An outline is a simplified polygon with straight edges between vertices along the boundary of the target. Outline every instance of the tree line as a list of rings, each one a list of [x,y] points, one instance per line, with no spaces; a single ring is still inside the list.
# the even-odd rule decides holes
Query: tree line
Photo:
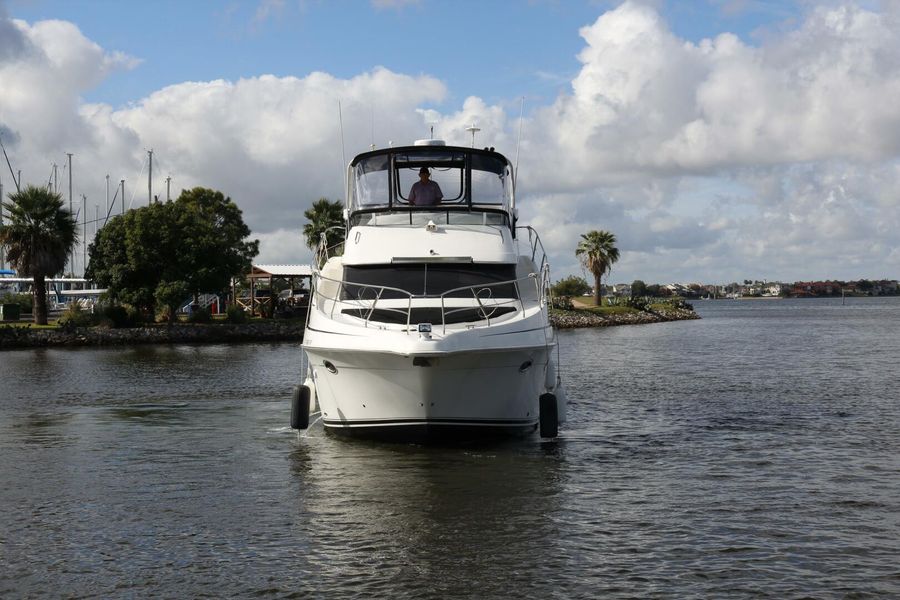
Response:
[[[253,259],[258,253],[259,241],[247,239],[251,232],[244,222],[241,211],[231,199],[212,189],[199,187],[183,191],[176,200],[134,209],[112,218],[98,232],[88,249],[89,261],[84,277],[107,289],[107,300],[133,306],[152,319],[160,310],[164,318],[171,319],[181,302],[189,298],[196,300],[201,293],[221,293],[228,289],[232,278],[248,273]],[[46,279],[61,274],[78,239],[75,217],[65,209],[61,196],[42,187],[28,186],[22,190],[9,195],[9,201],[3,203],[9,219],[0,229],[0,243],[6,247],[8,260],[21,276],[34,278],[34,322],[47,325]]]

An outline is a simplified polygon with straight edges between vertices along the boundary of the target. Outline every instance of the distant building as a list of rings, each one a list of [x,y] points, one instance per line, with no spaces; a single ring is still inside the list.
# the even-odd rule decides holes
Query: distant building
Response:
[[[632,292],[632,288],[631,284],[623,283],[615,284],[611,287],[611,294],[615,296],[622,297],[630,297]]]

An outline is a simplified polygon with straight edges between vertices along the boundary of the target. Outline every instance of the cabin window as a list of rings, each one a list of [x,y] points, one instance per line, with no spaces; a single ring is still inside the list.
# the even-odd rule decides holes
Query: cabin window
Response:
[[[396,179],[398,196],[402,203],[407,203],[410,190],[413,184],[419,180],[419,169],[426,166],[430,171],[430,179],[439,185],[443,194],[442,204],[449,204],[465,202],[465,154],[441,149],[437,150],[432,149],[424,152],[408,152],[395,155]]]
[[[389,187],[389,157],[385,155],[378,155],[360,161],[355,168],[355,188],[353,192],[355,196],[354,208],[368,208],[388,205],[390,196]]]
[[[375,299],[381,286],[398,289],[409,294],[420,296],[438,296],[452,290],[456,290],[447,297],[471,298],[475,292],[482,298],[518,298],[515,285],[507,282],[515,279],[515,265],[457,264],[394,264],[384,265],[345,266],[344,273],[343,299]],[[381,299],[407,298],[407,294],[392,290],[383,290]],[[353,283],[376,287],[364,287]]]
[[[509,204],[511,197],[511,175],[507,163],[502,160],[489,156],[474,154],[471,157],[471,195],[473,204]]]

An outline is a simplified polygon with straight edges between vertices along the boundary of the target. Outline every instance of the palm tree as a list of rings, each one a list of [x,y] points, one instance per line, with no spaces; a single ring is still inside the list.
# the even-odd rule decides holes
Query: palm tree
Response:
[[[582,235],[575,252],[586,269],[594,275],[594,299],[595,305],[600,306],[601,302],[600,292],[601,288],[601,277],[610,272],[612,264],[619,260],[619,250],[615,247],[616,240],[615,235],[606,231],[598,231],[594,230]]]
[[[327,240],[326,246],[330,248],[343,242],[344,232],[337,229],[328,230],[333,227],[340,227],[344,226],[343,213],[343,203],[339,200],[331,201],[323,197],[313,203],[312,207],[303,213],[308,222],[304,225],[303,232],[308,247],[313,250],[317,249],[323,237]]]
[[[9,202],[2,203],[8,214],[8,222],[0,228],[0,243],[6,247],[8,260],[21,276],[31,276],[34,280],[34,324],[47,325],[47,303],[45,278],[55,276],[64,270],[68,257],[77,240],[77,225],[71,213],[63,208],[64,203],[60,195],[46,189],[29,185],[23,190],[9,195]]]

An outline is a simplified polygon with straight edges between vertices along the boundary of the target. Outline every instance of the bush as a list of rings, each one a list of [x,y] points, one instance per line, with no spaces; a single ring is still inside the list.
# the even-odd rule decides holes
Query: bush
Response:
[[[556,309],[565,310],[574,310],[574,306],[572,301],[570,297],[566,296],[553,296],[551,303],[551,307]]]
[[[553,294],[560,297],[569,296],[581,296],[591,292],[592,288],[584,278],[573,275],[558,281],[551,287]]]
[[[226,322],[234,324],[241,324],[247,322],[247,314],[242,307],[235,305],[231,305],[226,308],[225,318]]]
[[[203,307],[192,311],[189,315],[187,320],[191,323],[197,323],[201,324],[210,323],[212,319],[212,315],[210,309],[207,307]]]
[[[629,298],[624,298],[620,301],[619,305],[642,311],[647,311],[651,303],[649,298],[645,297],[631,297]]]
[[[145,324],[146,320],[144,313],[138,308],[129,306],[127,309],[127,312],[129,327],[137,327],[141,326]]]
[[[100,317],[102,324],[112,328],[128,328],[141,326],[145,321],[144,316],[139,309],[134,307],[115,304],[107,304],[99,306],[97,312]]]
[[[88,327],[95,325],[97,321],[94,314],[84,309],[77,301],[73,300],[68,305],[66,309],[58,321],[58,324],[65,328]]]
[[[106,305],[101,309],[100,313],[103,319],[113,328],[121,328],[130,327],[127,309],[123,306],[119,305]]]
[[[31,294],[19,293],[11,293],[7,292],[0,296],[0,303],[5,304],[18,304],[21,308],[22,313],[33,313],[33,298]]]

